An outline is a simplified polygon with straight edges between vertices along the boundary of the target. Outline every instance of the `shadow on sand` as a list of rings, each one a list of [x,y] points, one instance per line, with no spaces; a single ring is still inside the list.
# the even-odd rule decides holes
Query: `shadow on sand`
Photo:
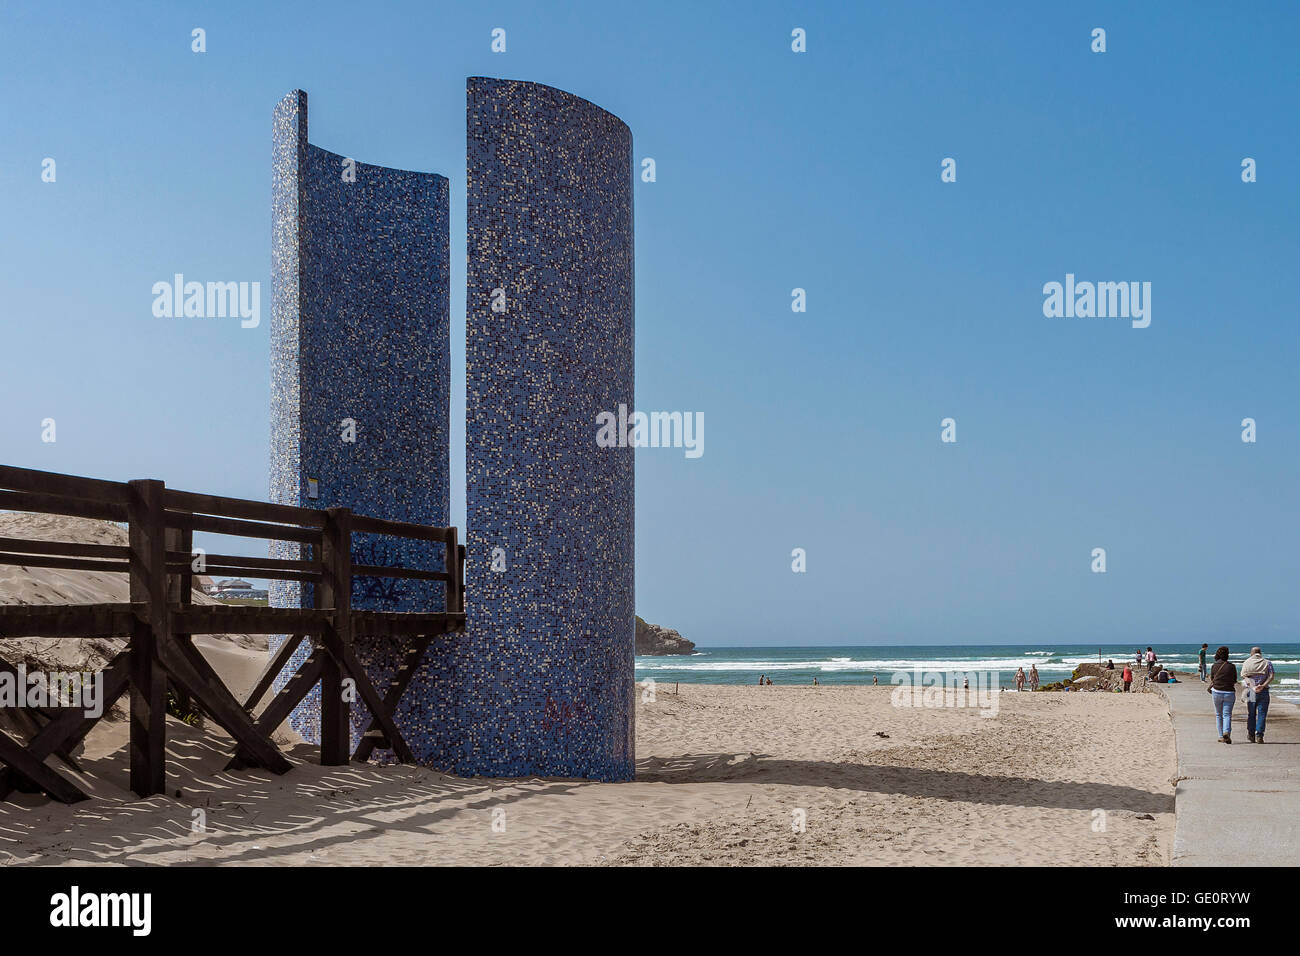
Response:
[[[853,791],[932,798],[991,805],[1024,806],[1089,810],[1099,808],[1156,814],[1174,812],[1174,796],[1131,787],[1099,783],[1046,780],[942,770],[826,761],[776,759],[760,754],[732,754],[718,753],[666,758],[648,758],[638,762],[638,781],[668,783],[730,782],[765,785],[826,786]]]

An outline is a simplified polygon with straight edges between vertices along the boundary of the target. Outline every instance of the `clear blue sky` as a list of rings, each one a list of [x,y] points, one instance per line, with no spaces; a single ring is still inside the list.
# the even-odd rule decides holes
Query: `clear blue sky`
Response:
[[[648,448],[637,456],[637,583],[639,612],[704,644],[1176,641],[1210,636],[1296,641],[1300,454],[1297,187],[1300,16],[1294,3],[905,4],[613,3],[248,3],[5,4],[0,11],[0,462],[119,479],[157,476],[178,487],[260,498],[267,494],[271,108],[292,87],[309,91],[312,142],[366,162],[448,174],[452,200],[453,422],[463,421],[464,78],[482,74],[540,81],[582,95],[620,116],[633,129],[635,156],[656,159],[658,182],[636,184],[637,406],[705,413],[705,456]],[[219,319],[154,319],[150,286],[181,271],[191,279],[261,281],[262,327]],[[1044,318],[1042,286],[1070,272],[1082,279],[1151,281],[1153,322]],[[453,426],[453,516],[464,526],[463,427]],[[956,418],[958,443],[940,443],[940,419]],[[1092,548],[1107,548],[1108,573],[1090,573]],[[790,52],[791,28],[807,29],[808,53]],[[808,550],[807,574],[790,572],[793,547]],[[942,158],[957,159],[958,182],[940,183]],[[1240,421],[1258,420],[1259,442],[1242,444]],[[1258,183],[1241,183],[1240,161],[1257,159]],[[790,312],[793,287],[808,290],[808,312]],[[207,53],[190,52],[191,28],[207,30]],[[507,29],[507,53],[490,52],[492,28]],[[1107,53],[1090,52],[1092,28],[1107,29]],[[57,419],[57,443],[40,442],[43,418]],[[57,160],[57,183],[40,181],[42,158]]]

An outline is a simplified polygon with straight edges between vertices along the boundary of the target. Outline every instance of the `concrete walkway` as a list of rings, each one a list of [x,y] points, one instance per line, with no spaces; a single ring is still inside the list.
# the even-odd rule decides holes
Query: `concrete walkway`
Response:
[[[1218,742],[1211,696],[1193,675],[1190,680],[1174,685],[1156,685],[1169,701],[1176,740],[1178,771],[1175,802],[1176,826],[1172,861],[1175,866],[1221,865],[1234,866],[1258,865],[1295,866],[1300,862],[1300,709],[1273,696],[1267,719],[1265,745],[1249,744],[1245,728],[1246,705],[1240,688],[1233,711],[1231,746]]]

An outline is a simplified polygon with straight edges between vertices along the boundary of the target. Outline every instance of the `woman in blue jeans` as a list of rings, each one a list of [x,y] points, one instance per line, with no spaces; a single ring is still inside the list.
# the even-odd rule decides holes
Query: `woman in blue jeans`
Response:
[[[1228,659],[1230,650],[1225,646],[1220,646],[1215,653],[1215,661],[1210,671],[1210,685],[1208,689],[1212,695],[1216,718],[1216,728],[1219,732],[1221,742],[1231,745],[1231,714],[1236,695],[1237,669]]]

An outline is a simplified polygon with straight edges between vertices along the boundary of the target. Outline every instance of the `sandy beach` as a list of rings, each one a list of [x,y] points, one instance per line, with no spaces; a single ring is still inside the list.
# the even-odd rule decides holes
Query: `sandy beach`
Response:
[[[1171,858],[1174,830],[1175,739],[1167,701],[1160,694],[994,693],[990,717],[976,707],[895,707],[890,686],[658,684],[652,693],[637,691],[637,781],[613,784],[577,780],[456,778],[421,767],[368,765],[322,768],[316,751],[284,724],[274,736],[296,766],[284,777],[260,769],[225,772],[233,741],[213,722],[197,728],[169,716],[167,796],[139,799],[128,790],[128,721],[121,701],[74,755],[83,773],[52,762],[94,799],[71,806],[21,792],[0,803],[0,865],[24,864],[633,865],[1165,865]],[[125,600],[125,575],[8,567],[0,572],[0,600],[21,604]],[[241,700],[266,662],[264,637],[209,635],[194,643]],[[53,666],[100,667],[118,651],[118,641],[10,639],[2,643],[7,656]],[[108,523],[5,514],[0,532],[123,544],[126,532]]]
[[[580,781],[460,779],[421,768],[368,765],[326,769],[312,763],[315,748],[299,742],[289,751],[298,767],[282,778],[260,770],[223,772],[230,741],[220,729],[196,729],[169,718],[169,796],[139,800],[126,790],[126,721],[102,721],[86,742],[83,782],[96,799],[70,807],[20,793],[0,805],[0,864],[480,865],[1024,865],[1165,865],[1171,856],[1175,746],[1166,702],[1157,695],[1000,694],[998,716],[985,719],[977,710],[895,708],[888,687],[681,686],[677,694],[660,685],[655,700],[637,705],[638,780],[624,785]],[[203,649],[221,669],[251,670],[240,660],[257,652],[228,645]],[[800,810],[807,828],[795,833]]]

